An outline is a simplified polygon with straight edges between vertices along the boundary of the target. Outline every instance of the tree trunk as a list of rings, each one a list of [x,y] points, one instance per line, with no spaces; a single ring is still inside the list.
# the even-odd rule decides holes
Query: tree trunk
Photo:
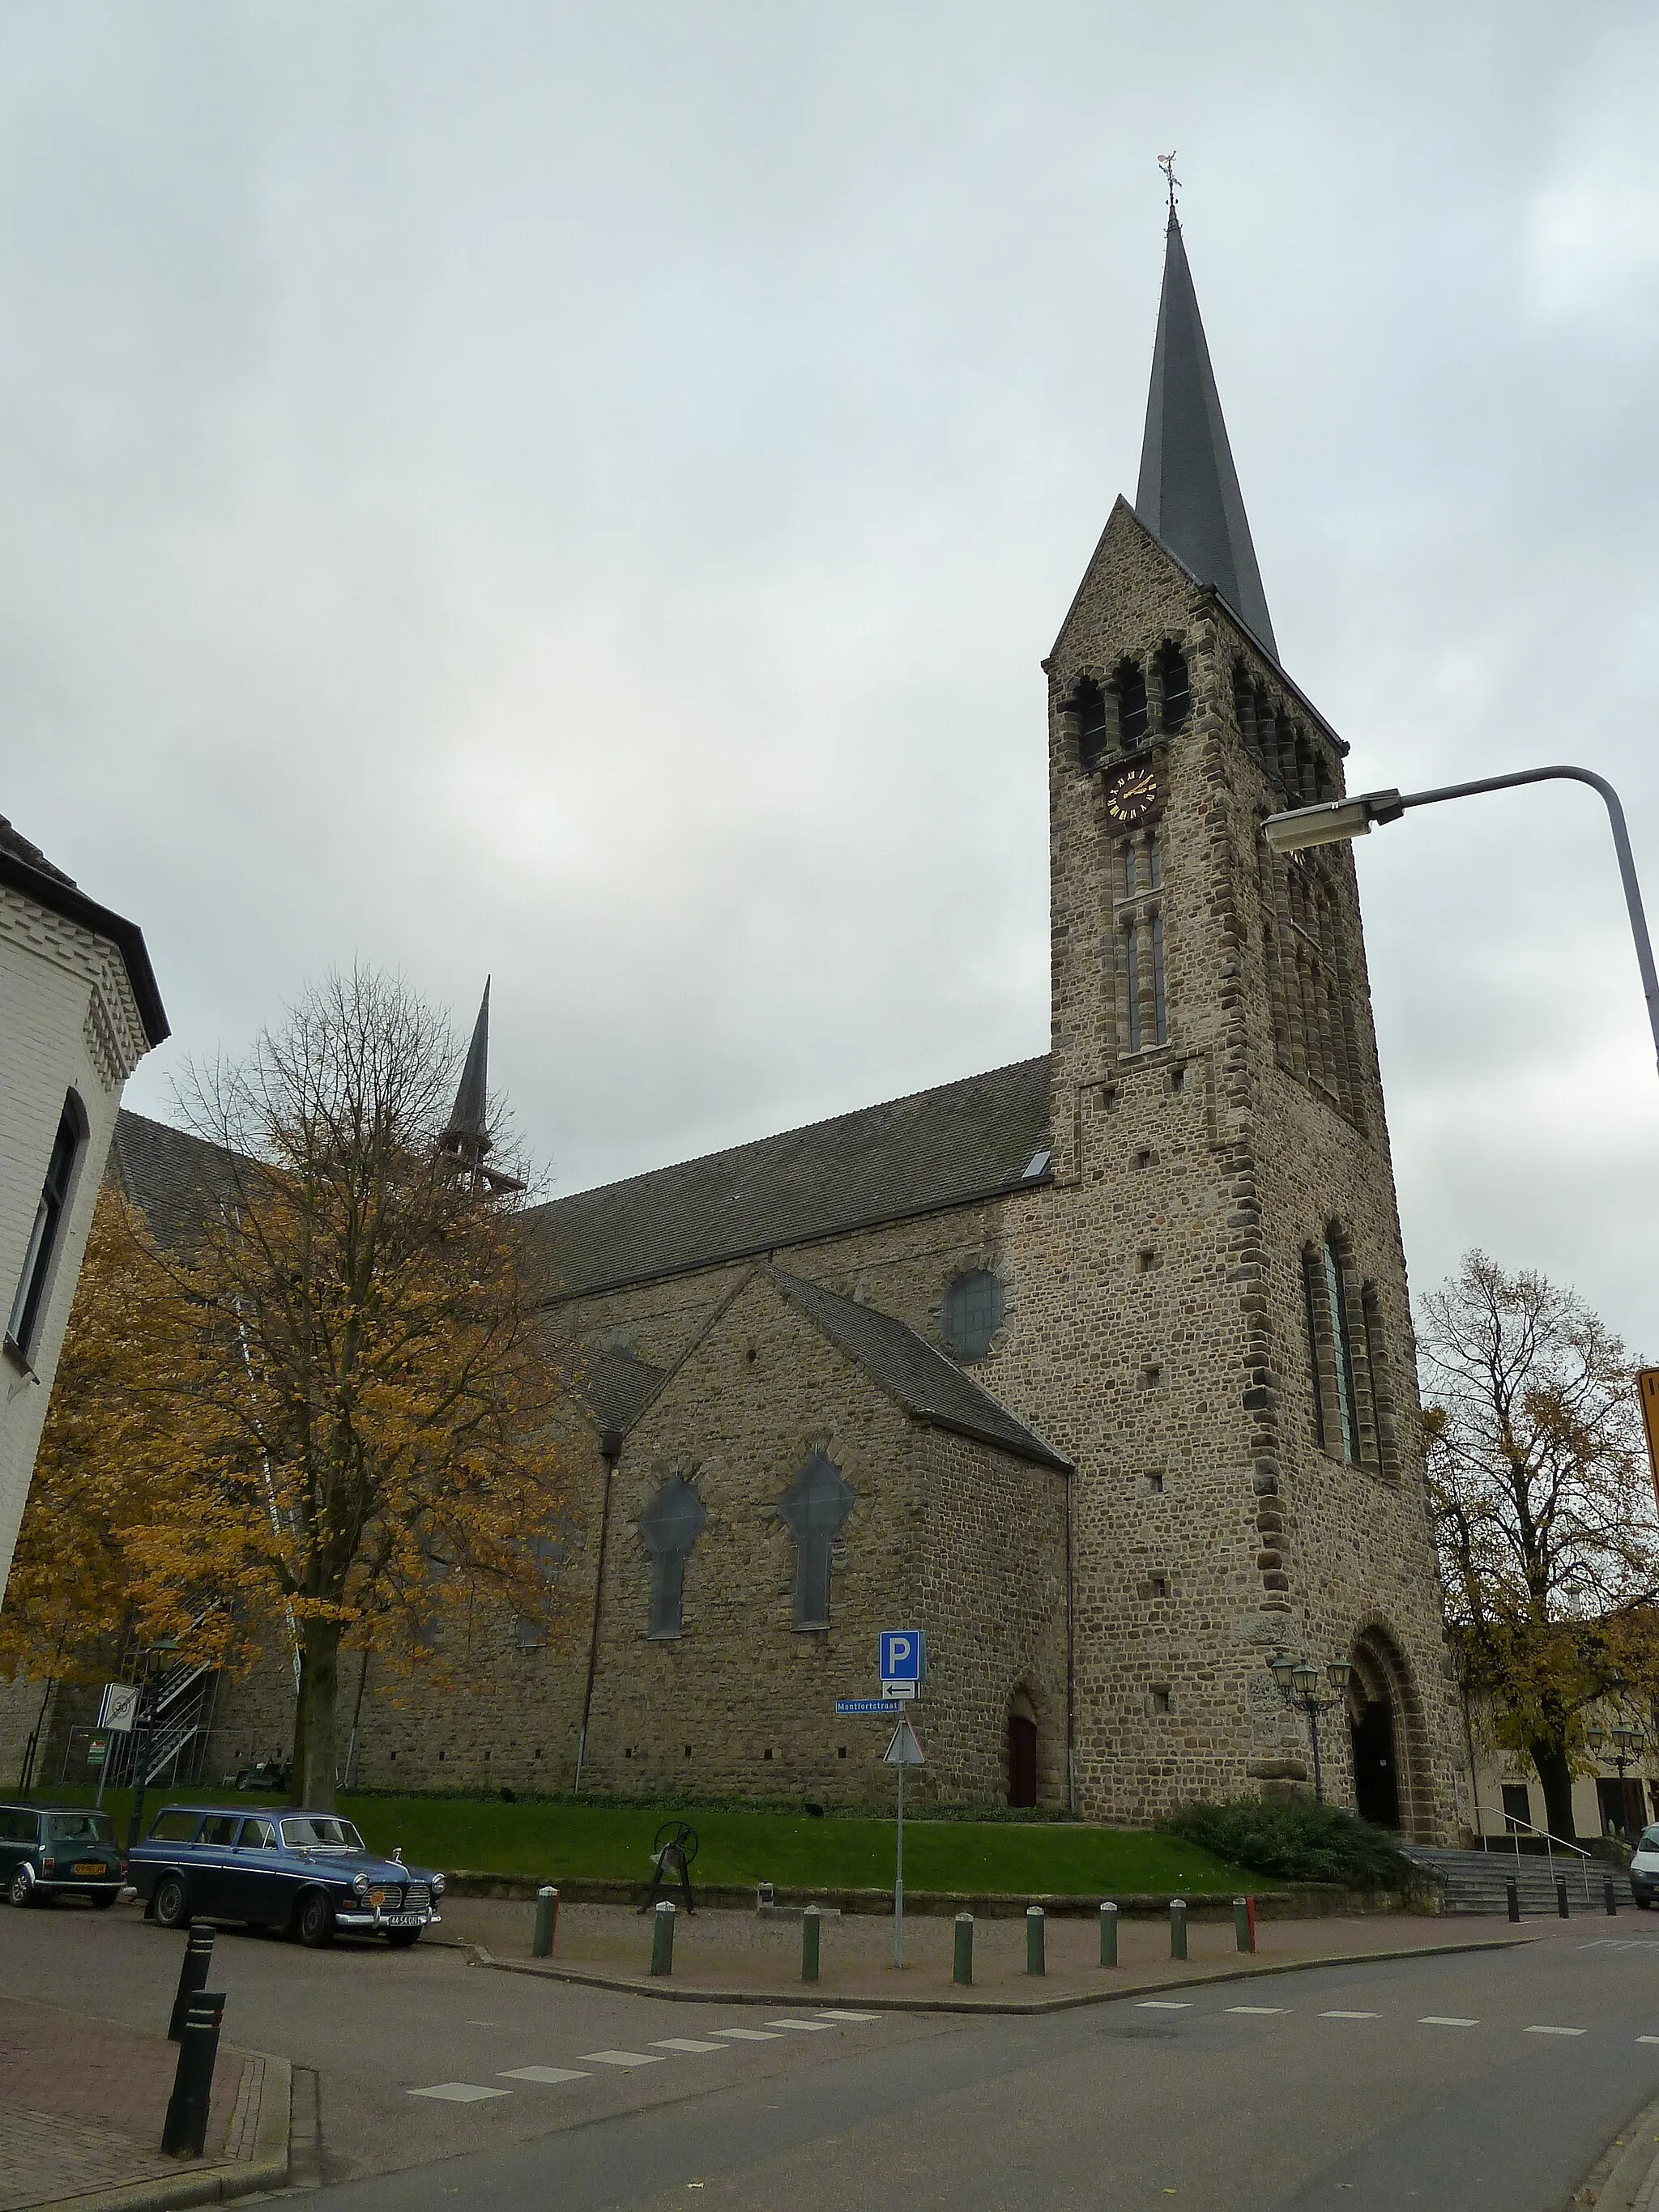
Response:
[[[336,1729],[341,1625],[335,1621],[307,1620],[302,1626],[301,1672],[297,1699],[293,1800],[309,1810],[331,1810],[334,1805]]]
[[[1575,1840],[1571,1768],[1564,1743],[1558,1738],[1534,1741],[1528,1748],[1542,1785],[1546,1814],[1545,1826],[1552,1834],[1563,1841]]]

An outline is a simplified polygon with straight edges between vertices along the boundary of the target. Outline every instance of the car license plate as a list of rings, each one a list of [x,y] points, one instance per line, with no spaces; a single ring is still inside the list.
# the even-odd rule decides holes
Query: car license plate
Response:
[[[101,1862],[80,1862],[73,1863],[71,1870],[73,1875],[78,1876],[94,1876],[108,1879],[110,1869]]]
[[[381,1925],[398,1928],[423,1925],[427,1916],[420,1912],[401,1911],[381,1915]]]

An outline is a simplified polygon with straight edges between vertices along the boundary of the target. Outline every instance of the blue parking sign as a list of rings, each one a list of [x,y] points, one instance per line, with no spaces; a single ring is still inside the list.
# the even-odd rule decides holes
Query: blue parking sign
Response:
[[[923,1632],[919,1628],[882,1632],[879,1639],[879,1669],[882,1681],[918,1683],[925,1677],[925,1644]]]

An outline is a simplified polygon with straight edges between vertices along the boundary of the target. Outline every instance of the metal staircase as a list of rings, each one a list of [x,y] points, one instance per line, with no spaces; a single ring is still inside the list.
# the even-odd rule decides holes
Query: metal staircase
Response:
[[[135,1781],[142,1741],[143,1784],[147,1787],[164,1779],[177,1785],[198,1780],[216,1698],[219,1671],[209,1662],[187,1659],[163,1670],[149,1671],[146,1704],[150,1718],[148,1729],[115,1735],[111,1740],[107,1781],[120,1787]],[[124,1656],[120,1678],[128,1680],[142,1679],[147,1653],[135,1640]],[[205,1613],[191,1624],[193,1628],[206,1618]]]

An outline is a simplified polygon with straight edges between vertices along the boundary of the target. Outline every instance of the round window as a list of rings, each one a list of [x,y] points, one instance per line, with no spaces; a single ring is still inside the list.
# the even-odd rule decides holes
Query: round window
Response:
[[[944,1303],[944,1333],[947,1343],[961,1359],[970,1362],[982,1358],[989,1351],[994,1334],[1001,1328],[1005,1316],[1005,1296],[1002,1283],[994,1273],[978,1269],[955,1278],[946,1289]]]

